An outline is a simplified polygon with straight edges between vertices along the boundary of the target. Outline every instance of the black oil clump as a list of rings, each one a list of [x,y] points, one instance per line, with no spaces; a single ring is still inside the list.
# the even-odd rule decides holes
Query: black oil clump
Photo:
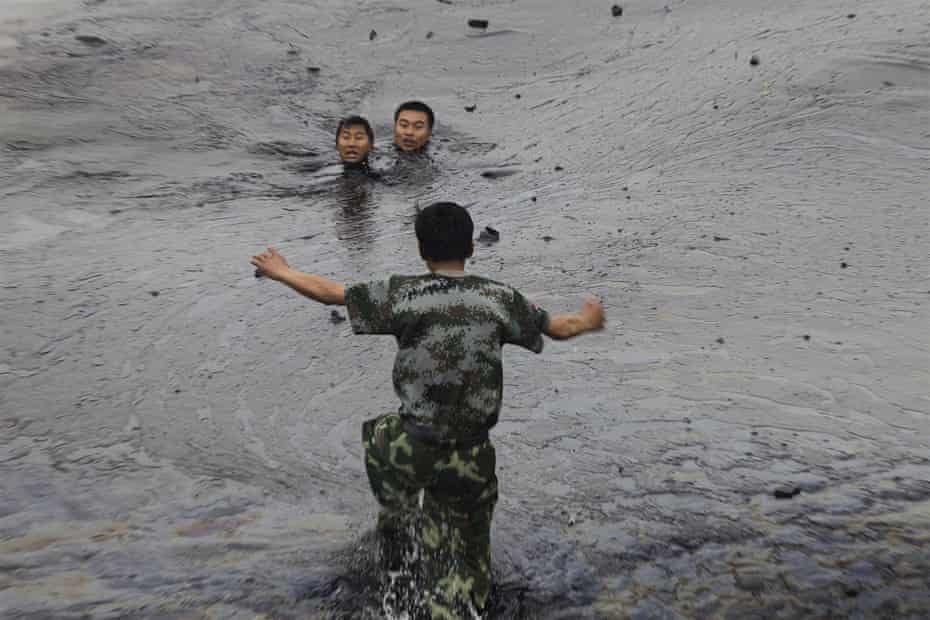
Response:
[[[480,233],[478,237],[478,241],[488,245],[496,243],[500,240],[500,233],[495,229],[487,225]]]

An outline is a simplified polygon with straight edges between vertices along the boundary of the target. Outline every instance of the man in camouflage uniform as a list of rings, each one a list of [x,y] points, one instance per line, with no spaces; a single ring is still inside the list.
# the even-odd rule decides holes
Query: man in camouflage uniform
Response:
[[[378,521],[384,570],[396,574],[385,602],[396,611],[405,610],[416,618],[472,618],[488,599],[491,586],[490,557],[490,524],[497,493],[494,447],[486,440],[470,446],[453,447],[452,441],[445,445],[419,439],[405,430],[405,422],[399,413],[391,413],[366,422],[363,426],[366,466],[373,491],[382,508]]]
[[[603,327],[603,308],[595,301],[587,301],[579,313],[551,316],[528,302],[519,292],[503,284],[465,273],[464,268],[473,251],[473,222],[465,209],[453,203],[437,203],[419,212],[415,226],[421,255],[430,272],[419,276],[398,276],[345,288],[335,282],[291,269],[282,256],[272,249],[253,257],[252,263],[270,277],[315,300],[329,304],[346,304],[354,333],[393,335],[399,346],[393,372],[394,389],[401,402],[399,410],[367,421],[363,426],[366,467],[371,487],[382,508],[378,523],[382,544],[382,559],[394,585],[386,601],[417,618],[450,619],[479,617],[486,607],[491,589],[490,552],[490,525],[498,493],[494,451],[487,432],[497,423],[502,399],[501,345],[514,344],[538,353],[543,349],[543,334],[561,340]]]

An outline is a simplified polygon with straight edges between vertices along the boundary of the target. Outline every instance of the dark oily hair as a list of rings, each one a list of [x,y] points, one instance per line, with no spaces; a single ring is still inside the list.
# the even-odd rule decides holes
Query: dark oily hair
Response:
[[[420,244],[421,254],[424,259],[434,261],[463,260],[471,257],[473,249],[473,239],[474,226],[470,213],[463,207],[453,202],[436,202],[418,212],[415,223],[416,236]]]
[[[370,142],[373,147],[374,143],[374,133],[370,124],[364,117],[357,115],[351,115],[340,119],[336,132],[336,139],[338,143],[339,135],[343,129],[355,126],[362,126],[365,130]]]
[[[407,110],[421,112],[426,114],[429,128],[432,130],[434,125],[435,119],[432,109],[424,103],[420,101],[408,101],[401,104],[396,110],[394,116],[394,122],[396,123],[401,112]]]

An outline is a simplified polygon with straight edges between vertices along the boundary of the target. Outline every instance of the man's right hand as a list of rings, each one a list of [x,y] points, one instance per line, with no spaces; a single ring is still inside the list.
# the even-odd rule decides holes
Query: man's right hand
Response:
[[[280,280],[283,276],[290,268],[288,263],[284,257],[280,254],[273,247],[269,247],[267,251],[256,255],[251,258],[251,264],[258,268],[259,272],[275,280]]]

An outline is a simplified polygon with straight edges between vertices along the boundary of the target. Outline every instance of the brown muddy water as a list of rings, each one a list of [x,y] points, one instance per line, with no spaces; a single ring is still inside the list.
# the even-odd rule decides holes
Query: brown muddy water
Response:
[[[478,225],[500,230],[500,243],[480,246],[473,271],[512,283],[550,311],[572,311],[589,292],[605,299],[610,326],[600,335],[549,345],[541,356],[507,351],[505,409],[495,430],[502,493],[493,530],[497,618],[930,618],[930,215],[930,5],[925,1],[629,0],[615,19],[608,3],[543,0],[362,1],[0,0],[0,618],[377,618],[368,536],[376,509],[361,465],[360,422],[395,406],[389,379],[393,342],[353,336],[322,308],[253,275],[248,256],[273,243],[299,267],[349,282],[419,269],[411,226],[417,203],[449,198],[469,205]],[[384,181],[345,180],[330,166],[335,119],[359,111],[375,122]],[[427,100],[439,115],[430,161],[392,163],[389,114],[410,95]],[[468,19],[489,19],[487,30],[468,28]]]

